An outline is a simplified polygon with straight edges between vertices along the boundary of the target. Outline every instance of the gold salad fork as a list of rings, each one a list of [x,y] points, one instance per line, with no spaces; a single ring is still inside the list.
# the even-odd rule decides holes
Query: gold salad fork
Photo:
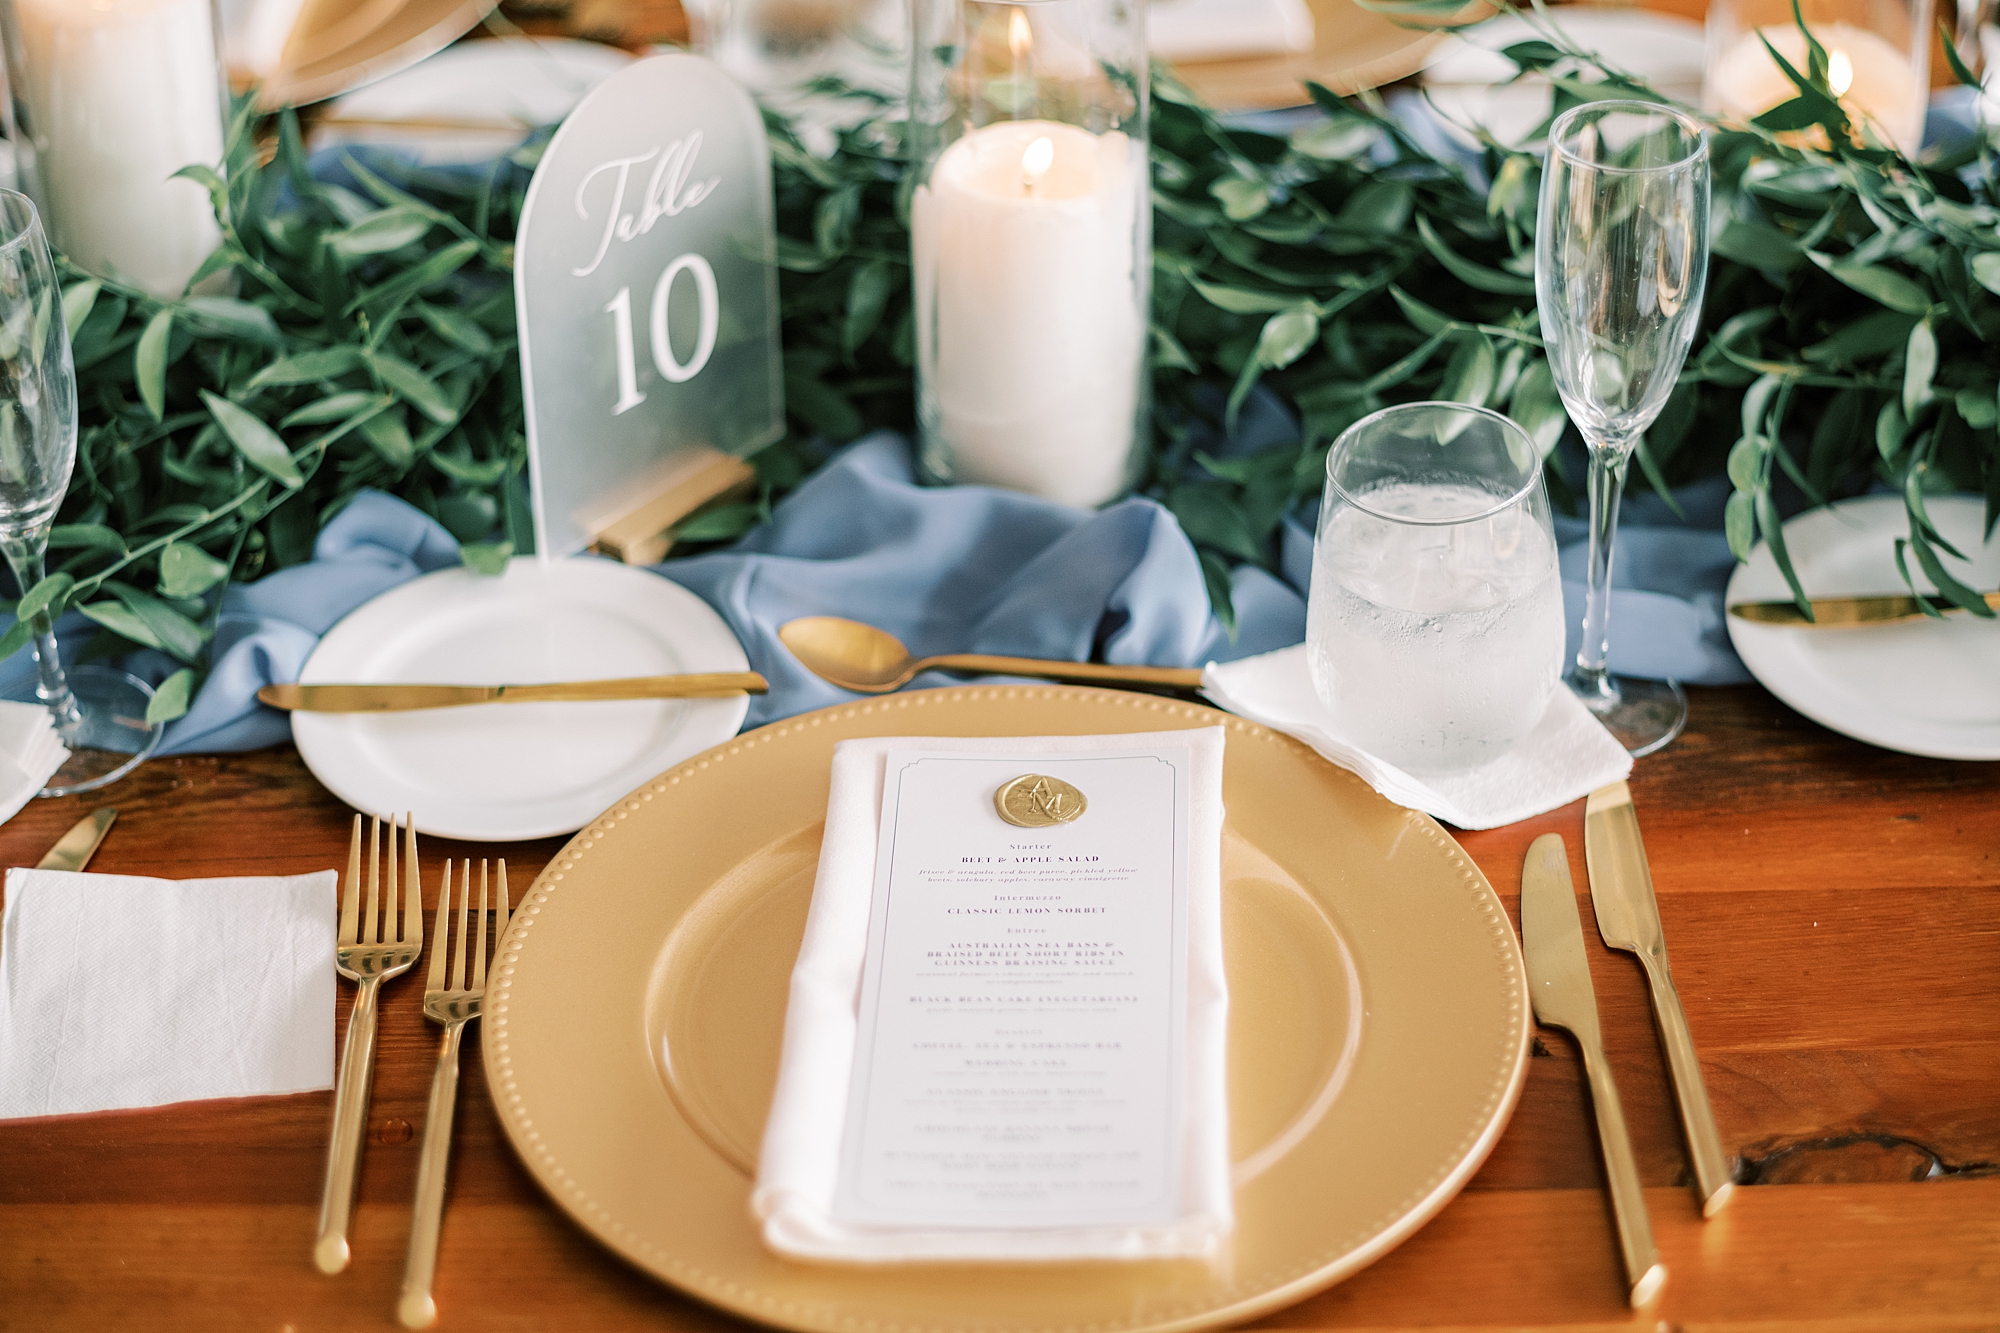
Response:
[[[480,860],[477,911],[469,915],[471,892],[471,861],[462,861],[455,933],[448,913],[453,899],[449,859],[439,895],[435,929],[438,937],[431,961],[424,1003],[425,1016],[443,1026],[444,1033],[433,1077],[418,1170],[405,1276],[398,1305],[398,1319],[409,1329],[427,1328],[436,1320],[436,1309],[431,1290],[434,1276],[457,1087],[460,1043],[465,1025],[480,1016],[487,971],[488,864]],[[505,860],[497,862],[497,899],[492,910],[494,959],[509,920],[509,894]],[[470,973],[467,967],[468,934],[474,943]]]
[[[368,838],[366,914],[362,910],[362,816],[355,815],[339,927],[336,960],[338,973],[359,985],[346,1033],[336,1089],[334,1118],[314,1261],[320,1271],[330,1274],[342,1271],[350,1260],[347,1232],[372,1080],[379,984],[408,970],[422,951],[423,925],[414,822],[407,816],[401,830],[405,840],[403,913],[400,932],[397,925],[397,824],[391,819],[388,839],[386,895],[383,891],[381,818],[371,818]]]

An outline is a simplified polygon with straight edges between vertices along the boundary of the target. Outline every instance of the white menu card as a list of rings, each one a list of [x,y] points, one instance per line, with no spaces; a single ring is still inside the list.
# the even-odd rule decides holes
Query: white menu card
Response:
[[[781,1059],[751,1201],[767,1246],[783,1258],[842,1263],[1215,1258],[1233,1225],[1226,1070],[1227,994],[1221,935],[1222,727],[1181,731],[1045,737],[874,737],[836,744],[813,897],[790,986]]]
[[[936,1226],[1142,1225],[1178,1215],[1185,1024],[1189,749],[1161,746],[1138,752],[1080,756],[893,751],[886,756],[882,821],[837,1209],[852,1220]],[[1005,821],[994,795],[1021,778],[1067,783],[1083,813],[1024,826]]]

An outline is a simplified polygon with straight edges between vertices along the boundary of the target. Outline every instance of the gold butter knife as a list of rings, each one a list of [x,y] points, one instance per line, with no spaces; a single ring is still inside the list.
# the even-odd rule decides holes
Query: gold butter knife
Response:
[[[1524,863],[1521,902],[1523,944],[1535,1018],[1544,1025],[1566,1029],[1578,1042],[1591,1091],[1632,1307],[1641,1309],[1659,1294],[1668,1276],[1654,1245],[1641,1182],[1621,1105],[1602,1044],[1598,1013],[1563,838],[1549,833],[1532,843]]]
[[[768,681],[754,671],[690,674],[529,685],[340,684],[274,684],[259,689],[257,697],[263,703],[283,710],[344,713],[368,713],[430,709],[494,703],[573,702],[686,698],[711,698],[767,693]]]
[[[104,808],[87,815],[70,828],[37,864],[36,869],[78,872],[84,869],[102,842],[118,814],[117,808]]]
[[[1628,784],[1621,780],[1591,793],[1586,804],[1585,847],[1591,894],[1600,934],[1607,946],[1636,954],[1645,969],[1658,1028],[1667,1054],[1705,1217],[1712,1217],[1730,1201],[1734,1185],[1702,1077],[1699,1061],[1671,973],[1647,857]]]
[[[1808,620],[1794,601],[1741,602],[1730,605],[1727,613],[1749,622],[1778,626],[1817,628],[1845,628],[1891,624],[1927,618],[1917,599],[1909,595],[1880,595],[1809,599],[1814,618]],[[1947,614],[1964,609],[1946,602],[1940,595],[1928,598],[1937,609]],[[1988,607],[2000,612],[2000,592],[1983,594]]]

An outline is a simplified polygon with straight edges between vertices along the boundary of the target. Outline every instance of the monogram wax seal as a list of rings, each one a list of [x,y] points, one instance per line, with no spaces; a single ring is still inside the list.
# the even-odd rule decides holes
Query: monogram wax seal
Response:
[[[995,792],[994,801],[997,812],[1007,823],[1026,828],[1037,828],[1076,821],[1087,809],[1087,799],[1077,787],[1057,778],[1036,774],[1025,774],[1005,783]]]

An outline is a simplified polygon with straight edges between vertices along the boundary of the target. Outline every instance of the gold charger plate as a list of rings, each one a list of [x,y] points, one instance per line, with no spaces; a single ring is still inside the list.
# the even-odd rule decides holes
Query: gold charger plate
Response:
[[[1432,50],[1444,37],[1437,27],[1470,22],[1494,12],[1480,0],[1438,25],[1402,26],[1387,15],[1367,10],[1349,0],[1307,0],[1315,23],[1314,49],[1310,52],[1203,62],[1185,61],[1176,64],[1173,72],[1212,105],[1229,111],[1304,105],[1309,99],[1301,84],[1310,78],[1337,94],[1346,95],[1412,75],[1422,68]]]
[[[578,1223],[631,1262],[698,1298],[755,1320],[816,1333],[1151,1333],[1235,1322],[1295,1301],[1376,1260],[1440,1210],[1488,1155],[1520,1095],[1528,1049],[1523,962],[1504,908],[1475,866],[1430,817],[1398,808],[1291,738],[1223,713],[1143,695],[1067,687],[980,687],[917,691],[820,711],[754,730],[658,776],[581,831],[527,891],[502,946],[486,1001],[485,1062],[503,1126],[531,1173]],[[856,737],[1092,734],[1175,729],[1225,725],[1224,930],[1231,1000],[1230,1081],[1238,1224],[1229,1250],[1212,1266],[1186,1262],[821,1267],[784,1262],[765,1251],[748,1207],[756,1152],[776,1070],[788,984],[813,884],[834,743]]]

